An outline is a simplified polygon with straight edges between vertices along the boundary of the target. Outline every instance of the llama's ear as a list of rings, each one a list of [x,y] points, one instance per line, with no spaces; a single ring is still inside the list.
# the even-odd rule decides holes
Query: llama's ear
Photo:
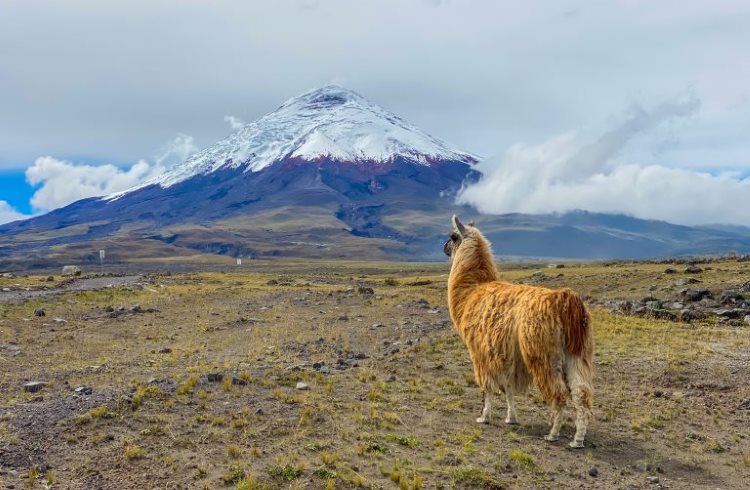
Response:
[[[466,233],[466,229],[465,227],[460,221],[456,215],[452,215],[452,222],[455,229],[459,234],[462,238],[465,237]]]

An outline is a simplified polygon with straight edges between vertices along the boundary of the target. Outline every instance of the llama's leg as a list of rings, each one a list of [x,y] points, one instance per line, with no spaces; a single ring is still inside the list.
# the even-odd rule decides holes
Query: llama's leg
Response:
[[[562,417],[563,413],[562,406],[555,403],[552,407],[551,420],[552,426],[549,433],[544,439],[548,441],[553,442],[558,440],[562,423]]]
[[[490,417],[493,394],[490,390],[484,390],[484,405],[480,417],[476,419],[476,422],[479,423],[485,424],[489,423]]]
[[[504,387],[506,396],[507,406],[507,415],[505,421],[506,424],[518,424],[515,406],[513,387],[510,383]]]
[[[574,448],[583,448],[588,425],[591,416],[592,402],[592,392],[590,374],[590,370],[585,367],[591,363],[585,363],[579,356],[568,358],[567,367],[568,378],[571,392],[571,397],[576,410],[576,432],[573,440],[569,445]]]

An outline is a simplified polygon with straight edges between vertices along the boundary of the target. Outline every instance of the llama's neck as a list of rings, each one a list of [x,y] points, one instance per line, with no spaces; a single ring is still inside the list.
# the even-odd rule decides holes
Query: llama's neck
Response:
[[[448,300],[451,317],[455,326],[460,327],[460,321],[462,317],[467,297],[475,287],[481,284],[497,280],[497,272],[489,244],[480,234],[464,241],[459,248],[453,260],[448,283]]]

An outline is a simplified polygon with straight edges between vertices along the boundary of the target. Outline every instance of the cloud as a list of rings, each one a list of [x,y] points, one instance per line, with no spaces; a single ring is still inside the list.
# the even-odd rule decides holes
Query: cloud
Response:
[[[39,157],[26,171],[26,181],[33,186],[40,186],[32,196],[31,203],[34,211],[47,211],[61,207],[84,198],[107,195],[129,189],[157,176],[175,164],[180,163],[196,151],[192,136],[180,134],[168,144],[162,153],[155,158],[153,163],[141,160],[126,169],[111,164],[97,165],[75,163],[57,159],[51,156]]]
[[[7,201],[0,200],[0,225],[6,223],[31,217],[20,213],[13,208]]]
[[[241,119],[231,115],[227,115],[229,116],[224,116],[224,118],[225,122],[229,123],[231,129],[234,131],[241,129],[245,124]]]
[[[642,165],[623,161],[619,157],[633,140],[652,131],[669,125],[696,113],[701,104],[694,96],[669,100],[650,108],[635,106],[630,108],[620,122],[592,142],[585,143],[577,132],[568,132],[535,146],[515,144],[500,158],[482,162],[480,169],[485,175],[479,182],[463,189],[457,198],[459,202],[476,206],[481,212],[495,214],[516,212],[525,213],[543,213],[564,212],[580,209],[598,212],[623,213],[649,219],[658,219],[684,224],[718,223],[748,225],[750,221],[750,207],[739,204],[750,201],[750,178],[742,178],[737,172],[721,172],[716,174],[655,164]]]

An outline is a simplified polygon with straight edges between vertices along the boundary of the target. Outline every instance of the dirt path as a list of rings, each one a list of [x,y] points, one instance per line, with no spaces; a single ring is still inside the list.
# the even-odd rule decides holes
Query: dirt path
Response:
[[[96,277],[76,279],[72,282],[50,289],[0,291],[0,303],[17,302],[21,302],[31,299],[73,292],[98,290],[110,287],[118,287],[137,283],[142,280],[142,276],[137,275],[114,277]]]

